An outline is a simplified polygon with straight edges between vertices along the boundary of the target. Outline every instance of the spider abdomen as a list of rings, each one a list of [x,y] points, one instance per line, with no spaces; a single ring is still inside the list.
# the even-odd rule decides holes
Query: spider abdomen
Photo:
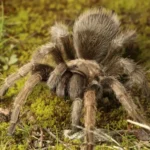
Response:
[[[112,11],[107,11],[104,9],[93,9],[82,14],[76,21],[74,26],[73,31],[74,44],[77,55],[80,58],[88,59],[92,60],[96,60],[97,62],[101,62],[104,57],[106,56],[111,42],[116,35],[119,30],[119,26],[120,24],[116,14],[111,12]]]

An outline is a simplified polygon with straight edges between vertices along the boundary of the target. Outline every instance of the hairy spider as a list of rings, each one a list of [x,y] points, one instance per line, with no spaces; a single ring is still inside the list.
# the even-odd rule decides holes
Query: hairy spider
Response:
[[[84,13],[77,18],[73,27],[73,34],[69,33],[68,28],[65,24],[58,23],[51,27],[50,34],[51,32],[51,42],[41,46],[33,55],[30,62],[21,67],[18,72],[11,75],[6,78],[5,82],[0,89],[0,97],[2,97],[8,89],[10,87],[19,79],[27,75],[31,71],[32,74],[26,82],[23,88],[15,99],[14,106],[11,116],[10,126],[7,133],[11,134],[14,132],[15,128],[21,108],[28,96],[39,82],[45,82],[51,90],[55,92],[57,96],[62,97],[69,96],[73,102],[72,107],[72,130],[74,133],[77,129],[76,125],[78,125],[82,108],[83,108],[83,100],[84,98],[85,116],[85,127],[88,129],[94,129],[95,123],[95,116],[96,102],[98,103],[100,99],[103,99],[105,95],[110,97],[113,93],[126,110],[131,117],[135,120],[145,123],[145,119],[138,110],[129,93],[132,93],[132,89],[135,85],[144,92],[142,93],[148,94],[148,86],[144,71],[132,60],[127,58],[123,58],[123,47],[133,41],[136,36],[136,32],[131,30],[123,31],[120,28],[120,23],[117,16],[114,12],[102,8],[100,9],[92,9]],[[46,64],[42,64],[42,60],[49,54],[52,55],[57,65],[54,68]],[[90,137],[86,139],[91,145],[93,141]]]

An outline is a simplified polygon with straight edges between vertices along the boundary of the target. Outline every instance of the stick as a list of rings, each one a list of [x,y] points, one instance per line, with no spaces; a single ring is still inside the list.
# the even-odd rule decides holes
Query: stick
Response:
[[[139,126],[148,130],[150,130],[150,126],[146,125],[147,124],[142,124],[138,122],[133,121],[128,119],[127,122],[128,122],[135,125]]]

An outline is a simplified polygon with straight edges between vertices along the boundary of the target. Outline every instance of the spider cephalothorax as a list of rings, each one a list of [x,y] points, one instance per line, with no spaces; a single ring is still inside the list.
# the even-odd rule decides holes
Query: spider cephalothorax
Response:
[[[123,52],[122,47],[135,39],[135,31],[121,31],[119,21],[116,14],[102,8],[100,9],[92,9],[79,16],[73,27],[73,34],[71,35],[68,30],[67,26],[59,23],[55,24],[51,29],[51,42],[40,47],[34,54],[30,62],[19,69],[18,72],[11,75],[6,79],[4,85],[1,86],[0,91],[0,96],[2,97],[9,87],[13,85],[15,81],[31,72],[33,73],[26,82],[24,87],[15,100],[10,122],[9,134],[13,133],[17,122],[21,106],[23,105],[25,100],[31,92],[36,84],[42,81],[48,85],[50,89],[56,92],[57,96],[63,97],[68,96],[73,100],[72,115],[72,124],[78,126],[84,98],[85,116],[85,125],[87,129],[93,129],[95,121],[94,118],[96,103],[95,98],[97,102],[104,97],[113,93],[123,106],[131,117],[135,120],[145,122],[144,118],[138,111],[128,91],[132,92],[132,87],[136,85],[139,89],[143,90],[145,94],[148,94],[148,88],[146,79],[143,70],[130,59],[122,57]],[[41,64],[42,60],[49,54],[53,56],[56,66],[52,67],[45,64]],[[76,129],[75,126],[72,127],[73,133]],[[89,138],[90,143],[93,141]],[[88,119],[93,117],[93,120]]]

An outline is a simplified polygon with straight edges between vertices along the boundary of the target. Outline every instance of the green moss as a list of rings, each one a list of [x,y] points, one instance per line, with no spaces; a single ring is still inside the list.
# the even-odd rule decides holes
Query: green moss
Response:
[[[47,87],[44,87],[41,85],[37,87],[29,98],[30,103],[32,103],[30,109],[32,113],[33,113],[36,118],[36,121],[41,125],[44,127],[49,127],[54,128],[54,126],[58,127],[60,129],[64,129],[70,121],[70,105],[69,103],[64,101],[64,100],[54,96],[54,95],[51,94]],[[37,98],[37,93],[41,93],[40,94]]]
[[[7,133],[8,123],[1,123],[0,126],[0,136],[1,134],[0,139],[0,149],[3,150],[23,150],[27,149],[27,141],[26,136],[27,138],[26,134],[23,134],[17,130],[16,135],[17,136],[8,136]],[[19,144],[16,144],[17,143]]]

